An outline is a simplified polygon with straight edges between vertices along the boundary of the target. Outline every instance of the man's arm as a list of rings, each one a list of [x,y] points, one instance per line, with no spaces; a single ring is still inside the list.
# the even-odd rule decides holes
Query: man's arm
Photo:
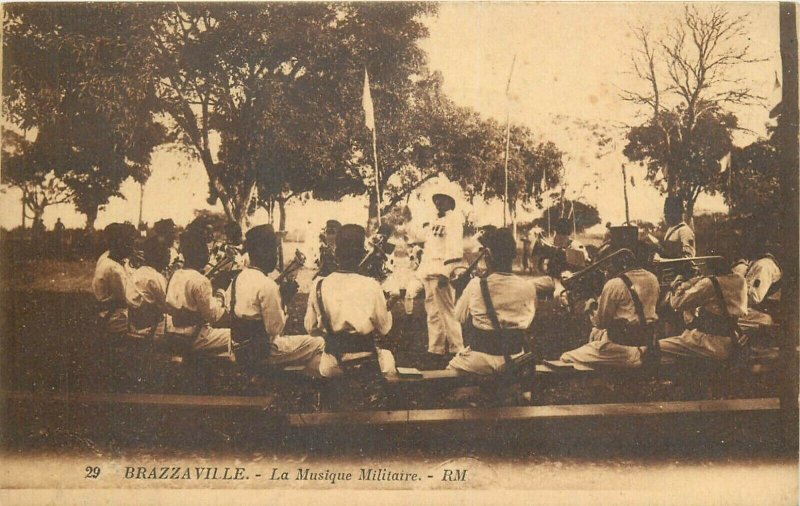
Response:
[[[373,324],[377,332],[384,336],[388,334],[392,327],[392,314],[387,310],[386,300],[381,287],[375,280],[370,279],[374,296]]]
[[[319,278],[313,282],[310,289],[308,298],[307,307],[304,319],[304,327],[309,334],[319,333],[320,330],[319,325],[319,314],[317,306],[316,295],[317,286],[323,278]]]
[[[615,319],[618,306],[623,296],[623,290],[627,290],[623,282],[618,279],[610,279],[604,286],[598,301],[598,306],[596,311],[592,318],[592,326],[602,329],[607,329]]]
[[[748,290],[748,298],[755,304],[759,304],[763,301],[774,281],[772,273],[769,269],[764,266],[762,262],[756,262],[752,267],[747,278]]]
[[[280,335],[283,331],[287,319],[282,307],[278,285],[270,280],[265,282],[258,292],[258,297],[262,320],[266,331],[269,336],[274,338]]]
[[[697,277],[690,280],[677,286],[675,290],[669,294],[668,299],[671,306],[678,311],[690,311],[705,304],[709,299],[713,292],[713,284],[706,278]]]
[[[466,323],[469,316],[469,304],[476,286],[478,286],[479,282],[478,278],[473,278],[467,285],[456,304],[454,314],[456,320],[463,324]]]
[[[218,321],[225,313],[224,301],[220,298],[213,295],[213,291],[211,283],[206,277],[201,280],[192,280],[191,292],[193,296],[195,304],[202,318],[207,322],[212,324]]]

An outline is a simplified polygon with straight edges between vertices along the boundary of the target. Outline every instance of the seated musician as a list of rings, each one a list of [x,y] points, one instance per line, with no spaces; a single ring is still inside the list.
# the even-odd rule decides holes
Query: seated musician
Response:
[[[166,290],[166,299],[168,310],[166,329],[168,341],[183,351],[211,355],[230,356],[230,328],[214,328],[213,325],[219,323],[225,313],[224,294],[220,291],[213,293],[211,281],[200,272],[208,262],[209,254],[206,237],[200,231],[193,229],[184,232],[180,239],[180,251],[184,259],[184,265],[172,274]]]
[[[523,354],[524,331],[530,327],[535,314],[536,289],[533,280],[512,274],[512,263],[516,254],[516,245],[510,229],[488,229],[478,240],[488,251],[486,259],[489,275],[470,280],[456,305],[455,316],[464,327],[463,333],[466,346],[449,363],[447,368],[482,375],[488,375],[500,372],[508,361]]]
[[[549,258],[545,275],[535,277],[534,280],[538,294],[558,299],[564,290],[561,280],[562,273],[571,269],[580,269],[590,262],[588,252],[583,244],[571,237],[572,228],[570,220],[562,218],[555,223],[554,230],[553,245],[561,251],[563,255],[561,258]]]
[[[161,340],[165,333],[166,293],[167,282],[165,277],[162,273],[167,270],[170,262],[170,253],[169,244],[161,237],[153,235],[145,240],[143,251],[143,265],[134,271],[127,286],[126,295],[129,316],[128,337]]]
[[[230,302],[231,333],[236,361],[254,369],[260,366],[283,365],[305,365],[322,352],[324,341],[321,337],[304,335],[282,336],[287,317],[283,308],[294,295],[297,286],[292,280],[280,286],[267,275],[276,268],[278,241],[272,225],[262,225],[249,229],[246,235],[245,248],[251,263],[234,277],[228,291],[227,298]]]
[[[668,226],[661,244],[661,249],[659,256],[663,258],[684,258],[696,256],[695,234],[691,227],[683,221],[684,205],[680,197],[670,196],[665,199],[664,210],[664,214],[665,224]]]
[[[335,377],[343,374],[342,363],[376,354],[376,339],[387,335],[392,326],[392,315],[387,309],[383,291],[376,280],[358,273],[358,267],[366,253],[364,248],[365,238],[364,227],[349,224],[341,227],[336,238],[336,252],[337,270],[325,277],[316,279],[311,286],[304,323],[308,334],[323,337],[325,342],[324,353],[317,358],[316,373],[323,377]],[[377,349],[377,357],[382,373],[395,371],[393,355],[387,350]]]
[[[767,250],[765,237],[753,237],[746,249],[744,257],[734,264],[732,271],[744,277],[747,283],[748,297],[748,310],[746,315],[740,318],[740,322],[744,325],[772,325],[774,304],[780,297],[782,271],[775,257]]]
[[[695,277],[687,281],[676,279],[667,298],[671,306],[679,311],[694,315],[694,319],[680,335],[660,340],[660,348],[663,353],[675,356],[701,357],[721,361],[728,360],[738,340],[737,319],[747,313],[747,286],[743,277],[728,270],[720,260],[708,266],[714,274],[710,276]]]
[[[634,368],[642,366],[643,362],[656,355],[651,348],[654,340],[653,325],[658,319],[655,311],[659,296],[659,282],[655,275],[638,266],[638,261],[633,257],[620,256],[613,261],[612,271],[621,273],[607,280],[596,303],[591,305],[590,319],[593,327],[587,344],[562,354],[561,361],[592,367],[598,365]]]
[[[100,324],[109,335],[122,336],[127,330],[127,312],[126,289],[129,278],[129,274],[124,265],[133,252],[134,239],[136,232],[133,226],[120,223],[111,223],[103,230],[108,249],[97,261],[92,282],[92,291],[98,303],[98,313]]]

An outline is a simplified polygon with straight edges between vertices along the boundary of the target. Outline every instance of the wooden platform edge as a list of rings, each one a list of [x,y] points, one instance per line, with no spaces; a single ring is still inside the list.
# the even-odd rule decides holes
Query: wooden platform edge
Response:
[[[307,427],[344,424],[353,425],[380,425],[404,423],[435,423],[459,421],[551,420],[615,416],[650,416],[674,414],[720,413],[766,411],[780,410],[780,399],[776,398],[760,398],[717,400],[650,402],[636,404],[626,403],[535,406],[512,407],[377,411],[304,413],[288,415],[289,424],[296,427]]]
[[[21,391],[1,391],[0,397],[8,400],[44,403],[63,403],[85,405],[107,404],[176,407],[237,408],[270,408],[276,396],[228,396],[126,393],[41,393]]]

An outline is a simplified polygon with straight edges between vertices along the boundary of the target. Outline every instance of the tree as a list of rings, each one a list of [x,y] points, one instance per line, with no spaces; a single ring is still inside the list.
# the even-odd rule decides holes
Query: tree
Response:
[[[537,142],[531,130],[523,126],[512,125],[510,131],[508,170],[508,202],[511,213],[512,228],[515,226],[517,206],[533,204],[540,208],[546,191],[554,188],[561,180],[564,168],[562,159],[563,153],[551,142]],[[501,198],[504,194],[505,184],[505,129],[492,119],[485,123],[488,130],[488,140],[482,153],[484,166],[476,166],[470,176],[474,178],[471,183],[472,188],[479,189],[479,194],[486,199]]]
[[[732,131],[737,128],[737,119],[732,113],[724,113],[718,109],[708,110],[693,120],[694,124],[690,138],[685,139],[683,127],[686,121],[686,111],[680,108],[673,111],[662,111],[658,119],[630,129],[627,134],[628,142],[623,151],[628,159],[646,164],[647,170],[646,178],[663,193],[680,196],[686,204],[687,220],[693,216],[694,204],[701,193],[715,194],[726,181],[720,172],[720,160],[733,149]],[[665,174],[664,167],[673,167],[672,171]]]
[[[27,181],[35,183],[38,174],[51,172],[68,189],[69,201],[87,216],[87,227],[92,227],[100,207],[106,204],[111,196],[119,196],[119,185],[128,177],[147,178],[151,151],[165,140],[163,128],[155,122],[152,114],[154,93],[150,77],[142,66],[132,65],[131,55],[141,53],[143,37],[148,27],[136,18],[130,19],[128,7],[117,5],[88,4],[78,7],[71,5],[54,6],[14,5],[5,10],[4,27],[3,103],[5,116],[20,130],[35,132],[35,139],[28,148],[25,163]]]
[[[71,193],[68,187],[56,177],[52,170],[37,165],[32,161],[32,143],[13,130],[5,129],[3,133],[2,160],[2,184],[20,189],[22,193],[22,225],[24,229],[26,218],[33,221],[40,220],[47,206],[69,202],[71,197]]]
[[[650,110],[650,119],[640,126],[631,128],[626,155],[631,154],[633,160],[647,160],[650,178],[662,192],[683,197],[686,201],[687,219],[691,220],[695,201],[700,192],[714,192],[715,186],[706,173],[709,167],[704,162],[709,156],[703,149],[714,145],[706,136],[712,132],[715,138],[725,141],[717,127],[721,126],[729,130],[738,128],[728,107],[756,103],[762,98],[754,94],[745,79],[735,76],[733,70],[755,60],[750,54],[747,31],[747,15],[733,17],[720,6],[712,6],[702,12],[696,5],[685,6],[682,16],[672,22],[662,40],[657,42],[649,30],[643,26],[633,30],[638,46],[631,58],[634,75],[645,89],[623,91],[622,98]]]
[[[767,139],[761,139],[743,148],[735,148],[733,152],[729,171],[724,174],[726,181],[723,185],[723,194],[732,214],[738,216],[757,216],[764,225],[779,223],[785,204],[777,197],[781,188],[781,183],[780,161],[774,141]]]
[[[382,129],[383,150],[392,150],[391,110],[401,109],[412,83],[408,77],[422,65],[423,55],[416,43],[426,32],[417,17],[435,8],[425,4],[299,4],[202,5],[182,4],[166,9],[154,26],[154,68],[158,76],[160,107],[174,120],[174,131],[183,145],[202,161],[209,179],[212,200],[219,199],[229,218],[242,223],[258,192],[263,202],[313,189],[352,192],[356,189],[339,183],[356,181],[355,174],[363,170],[366,139],[359,103],[365,65],[373,76],[375,100],[386,114],[378,116],[378,128]],[[300,155],[308,149],[298,145],[311,139],[328,139],[330,144],[321,157],[300,157],[287,166],[287,154]],[[220,150],[218,159],[212,142],[214,132],[219,134]]]
[[[575,200],[561,200],[546,209],[545,213],[539,218],[533,220],[533,224],[545,230],[548,230],[548,215],[551,230],[557,218],[566,218],[570,220],[574,217],[575,231],[579,233],[601,222],[598,210],[594,206]]]

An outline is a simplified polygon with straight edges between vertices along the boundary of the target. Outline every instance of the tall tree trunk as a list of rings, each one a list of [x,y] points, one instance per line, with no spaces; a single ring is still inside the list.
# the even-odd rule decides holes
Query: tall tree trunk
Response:
[[[782,186],[783,215],[781,219],[781,232],[783,280],[783,309],[786,319],[781,346],[784,358],[781,397],[781,408],[785,442],[792,447],[797,448],[798,406],[798,356],[797,352],[799,323],[798,317],[798,168],[800,161],[798,149],[798,50],[796,12],[796,4],[792,2],[780,3],[780,46],[783,82],[781,111],[775,136],[783,169],[781,180]]]
[[[282,198],[277,199],[279,214],[279,231],[286,231],[286,210],[285,208],[286,200]]]
[[[95,206],[86,211],[86,221],[85,230],[93,230],[95,227],[95,223],[99,210],[99,206]]]
[[[23,187],[22,191],[23,193],[21,201],[21,227],[24,231],[25,228],[26,222],[26,207],[27,193],[25,189]]]
[[[693,219],[694,215],[694,211],[696,200],[689,197],[685,203],[685,221],[690,228],[694,229],[694,223]]]

